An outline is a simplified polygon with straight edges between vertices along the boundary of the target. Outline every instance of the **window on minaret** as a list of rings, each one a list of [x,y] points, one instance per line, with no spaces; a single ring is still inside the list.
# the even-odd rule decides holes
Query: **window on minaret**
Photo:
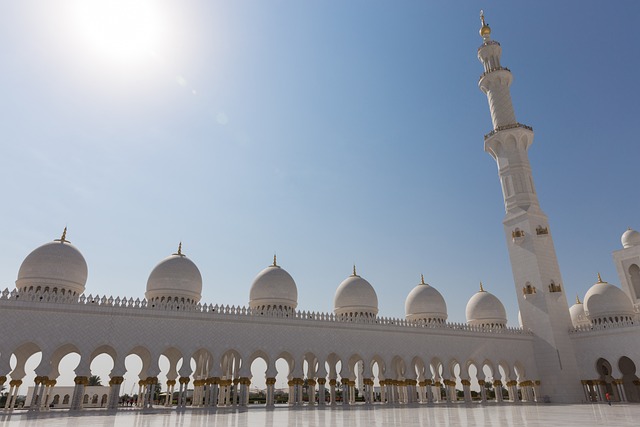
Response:
[[[629,269],[630,283],[632,289],[635,295],[636,300],[640,298],[640,267],[636,264],[632,264]]]

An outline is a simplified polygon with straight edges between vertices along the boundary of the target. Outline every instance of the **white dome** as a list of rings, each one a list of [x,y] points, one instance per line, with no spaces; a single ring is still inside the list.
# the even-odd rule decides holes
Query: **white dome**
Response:
[[[88,272],[86,261],[78,249],[65,240],[66,234],[66,228],[62,238],[39,247],[30,253],[21,264],[16,282],[17,289],[25,291],[29,290],[48,289],[52,292],[59,290],[79,294],[84,293]]]
[[[598,274],[598,282],[591,287],[585,295],[584,304],[585,315],[593,322],[601,323],[604,321],[614,322],[620,320],[631,320],[635,315],[632,303],[628,296],[618,287],[603,281]]]
[[[574,327],[587,326],[591,324],[585,313],[584,303],[583,305],[577,297],[576,299],[576,303],[570,307],[569,312],[570,310],[570,315],[572,323]]]
[[[181,245],[178,252],[164,259],[157,264],[152,271],[148,279],[145,296],[148,301],[174,301],[196,303],[200,301],[202,289],[202,278],[199,269],[191,260],[181,253]]]
[[[640,232],[633,230],[630,228],[623,233],[621,237],[621,242],[624,249],[636,246],[640,246]]]
[[[274,256],[274,264],[264,269],[258,274],[254,280],[250,290],[250,299],[249,304],[250,308],[275,309],[287,309],[294,310],[297,306],[297,287],[295,282],[289,273],[282,268],[276,265],[276,261]]]
[[[369,282],[356,274],[354,266],[354,274],[345,279],[337,288],[334,298],[334,312],[337,315],[352,316],[362,316],[375,317],[378,312],[378,300],[375,290]]]
[[[405,311],[407,320],[423,320],[429,322],[435,322],[444,323],[447,318],[447,307],[444,299],[437,289],[424,282],[424,278],[422,278],[421,283],[414,287],[407,297],[405,303]]]
[[[507,321],[505,308],[498,298],[483,289],[481,284],[480,291],[474,294],[467,303],[466,310],[466,318],[468,324],[476,326],[494,326],[502,327],[506,326]]]

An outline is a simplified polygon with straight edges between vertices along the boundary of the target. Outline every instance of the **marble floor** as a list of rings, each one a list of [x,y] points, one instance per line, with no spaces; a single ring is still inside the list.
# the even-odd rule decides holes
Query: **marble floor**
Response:
[[[292,409],[281,407],[271,410],[260,408],[238,411],[225,409],[212,412],[197,410],[189,410],[179,413],[175,411],[155,411],[147,413],[123,410],[114,415],[107,415],[103,412],[86,410],[79,415],[71,416],[66,412],[53,411],[34,416],[19,412],[9,415],[0,413],[0,427],[19,427],[42,426],[52,427],[73,426],[110,427],[169,427],[177,426],[202,427],[206,426],[233,427],[287,426],[291,427],[342,426],[359,427],[401,425],[406,426],[507,426],[512,427],[533,426],[637,426],[640,419],[640,405],[620,404],[609,405],[604,404],[548,405],[471,405],[394,407],[378,406],[369,407],[359,406],[344,409],[340,407],[323,409],[309,408]]]

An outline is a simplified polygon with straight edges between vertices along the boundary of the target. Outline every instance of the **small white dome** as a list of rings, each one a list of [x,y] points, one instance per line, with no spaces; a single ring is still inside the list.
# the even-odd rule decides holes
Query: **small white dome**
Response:
[[[356,274],[354,266],[354,272],[338,286],[334,298],[334,312],[336,315],[349,316],[356,316],[375,317],[378,312],[378,300],[375,290],[369,282]]]
[[[66,292],[70,292],[78,295],[84,293],[88,272],[86,261],[78,249],[65,239],[66,235],[66,227],[65,231],[60,239],[45,244],[37,248],[26,257],[20,267],[16,283],[16,288],[23,291],[34,290],[44,290]]]
[[[421,283],[414,287],[407,297],[405,303],[405,311],[407,320],[422,320],[431,323],[431,322],[444,323],[447,318],[447,307],[444,299],[438,290],[424,282],[424,278],[422,276]]]
[[[635,314],[631,300],[621,289],[602,280],[598,273],[598,282],[591,287],[586,294],[584,301],[584,311],[589,320],[593,323],[614,322],[633,319]]]
[[[254,280],[250,290],[250,297],[249,306],[253,309],[279,309],[296,310],[298,296],[296,283],[288,272],[276,264],[276,260],[274,256],[274,263],[260,272]]]
[[[623,233],[621,237],[621,241],[623,248],[630,248],[636,246],[640,246],[640,232],[639,232],[630,228]]]
[[[505,327],[507,322],[506,312],[504,307],[500,300],[492,294],[484,290],[481,283],[479,292],[473,295],[468,302],[466,308],[466,315],[467,323],[474,326]]]
[[[576,303],[570,307],[570,315],[572,323],[574,327],[587,326],[591,325],[591,323],[587,317],[585,311],[584,304],[581,303],[578,297],[576,297]]]
[[[175,301],[193,303],[197,303],[201,300],[202,284],[202,278],[199,270],[195,264],[181,252],[181,246],[180,244],[178,252],[164,259],[157,264],[152,271],[148,279],[145,296],[148,301]]]

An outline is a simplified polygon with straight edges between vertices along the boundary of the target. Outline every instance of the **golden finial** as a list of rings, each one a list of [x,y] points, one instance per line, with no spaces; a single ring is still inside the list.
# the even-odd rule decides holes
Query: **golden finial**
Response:
[[[351,275],[356,276],[357,276],[355,263],[353,266],[353,274]]]
[[[60,239],[56,239],[53,241],[58,241],[61,243],[71,243],[67,240],[66,239],[67,228],[65,225],[65,227],[62,234]]]
[[[596,283],[603,283],[603,281],[599,272],[598,271],[597,276],[598,282]]]
[[[582,302],[580,300],[578,295],[576,295],[576,304],[582,304]]]
[[[273,267],[277,267],[277,258],[275,252],[273,258],[273,263],[272,265]]]
[[[180,241],[179,244],[177,252],[172,255],[177,255],[182,257],[186,256],[182,253],[182,244]]]
[[[481,37],[486,38],[488,38],[491,32],[491,30],[488,24],[486,24],[483,10],[481,10],[480,13],[480,17],[482,25],[482,26],[479,32]]]
[[[422,285],[426,284],[424,280],[424,277],[422,273],[421,275],[421,284],[424,284]]]
[[[480,280],[480,291],[478,292],[485,292],[485,290],[483,288],[483,284]]]

